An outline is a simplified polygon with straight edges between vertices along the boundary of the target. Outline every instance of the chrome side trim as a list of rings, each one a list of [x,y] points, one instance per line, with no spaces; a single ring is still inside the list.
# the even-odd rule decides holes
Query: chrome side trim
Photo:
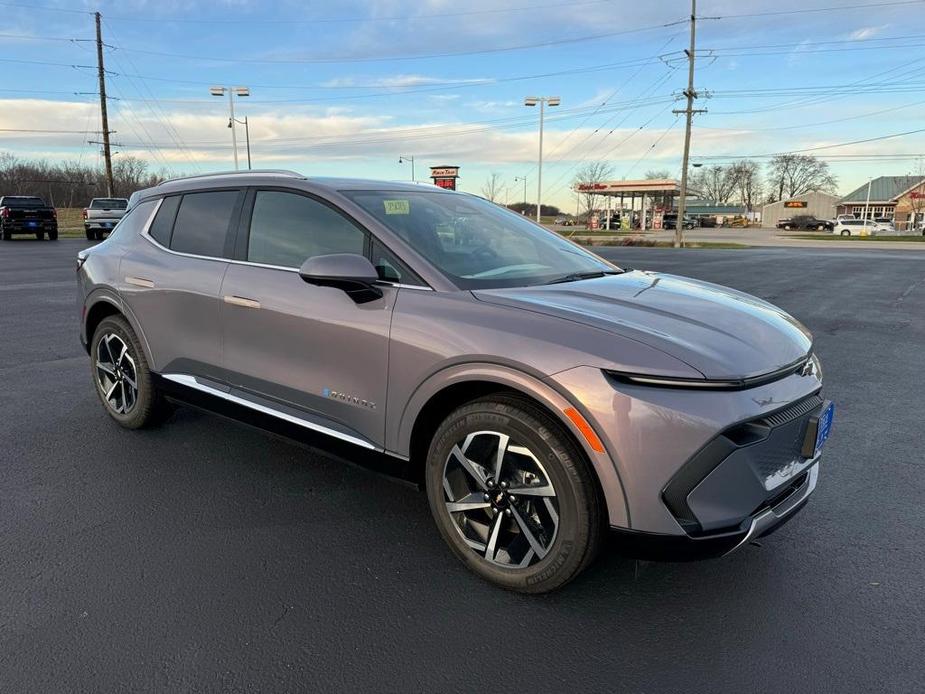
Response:
[[[812,494],[817,483],[819,467],[818,462],[820,456],[817,456],[815,465],[807,472],[807,478],[803,485],[782,501],[777,506],[765,510],[757,515],[752,519],[747,532],[740,542],[726,552],[727,556],[760,535],[769,528],[775,525],[792,512],[795,508]]]
[[[249,408],[262,413],[267,414],[300,426],[367,449],[382,452],[383,450],[362,439],[330,429],[326,427],[245,399],[222,391],[201,383],[193,376],[185,374],[160,374],[163,378]]]
[[[124,281],[128,284],[140,287],[149,288],[155,288],[155,283],[151,280],[147,279],[133,276],[126,276]]]

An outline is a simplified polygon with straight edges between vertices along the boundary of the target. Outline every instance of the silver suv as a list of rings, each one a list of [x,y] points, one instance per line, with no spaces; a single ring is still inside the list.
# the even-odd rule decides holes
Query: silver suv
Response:
[[[821,397],[821,373],[809,333],[798,321],[768,303],[731,289],[670,275],[619,268],[540,226],[483,199],[424,185],[302,177],[292,172],[266,171],[175,179],[132,196],[132,207],[108,240],[79,254],[80,335],[91,357],[92,381],[109,416],[130,430],[164,421],[176,402],[192,402],[267,428],[395,463],[424,484],[438,530],[459,559],[477,574],[507,588],[538,594],[563,585],[590,563],[608,529],[618,534],[623,550],[636,556],[678,558],[722,555],[767,532],[802,506],[816,486],[820,449],[831,427],[833,406]]]

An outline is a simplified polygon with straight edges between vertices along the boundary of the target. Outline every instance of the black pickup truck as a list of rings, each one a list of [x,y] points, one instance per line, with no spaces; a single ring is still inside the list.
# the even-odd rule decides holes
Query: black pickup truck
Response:
[[[41,198],[29,196],[1,196],[0,201],[0,238],[5,241],[12,239],[13,234],[34,234],[38,240],[42,240],[46,236],[51,240],[57,240],[58,236],[56,209],[47,205]]]
[[[790,218],[780,219],[776,225],[777,229],[790,230],[805,230],[832,231],[834,228],[834,222],[827,220],[820,220],[810,215],[800,215]]]

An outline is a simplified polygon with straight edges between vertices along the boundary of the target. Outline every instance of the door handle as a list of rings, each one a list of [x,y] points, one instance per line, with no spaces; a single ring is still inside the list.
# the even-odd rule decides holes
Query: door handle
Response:
[[[223,298],[225,303],[238,306],[249,308],[259,309],[261,306],[260,302],[252,299],[231,295],[225,295]]]
[[[125,276],[125,282],[132,285],[147,288],[155,288],[155,283],[149,279],[131,276]]]

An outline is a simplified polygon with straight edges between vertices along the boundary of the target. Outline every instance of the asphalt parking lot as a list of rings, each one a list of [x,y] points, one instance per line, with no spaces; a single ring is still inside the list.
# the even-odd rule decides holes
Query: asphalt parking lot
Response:
[[[922,691],[925,632],[925,433],[921,423],[925,388],[925,254],[894,251],[803,249],[694,250],[607,248],[595,249],[627,266],[686,274],[752,292],[789,310],[815,333],[828,394],[838,408],[817,491],[802,515],[773,535],[725,559],[686,564],[636,563],[609,552],[566,590],[541,598],[512,595],[480,582],[450,555],[432,524],[424,495],[377,475],[229,421],[184,409],[164,428],[142,432],[122,431],[107,417],[91,389],[87,358],[77,340],[73,257],[85,241],[0,243],[0,691],[494,691],[775,692]]]

